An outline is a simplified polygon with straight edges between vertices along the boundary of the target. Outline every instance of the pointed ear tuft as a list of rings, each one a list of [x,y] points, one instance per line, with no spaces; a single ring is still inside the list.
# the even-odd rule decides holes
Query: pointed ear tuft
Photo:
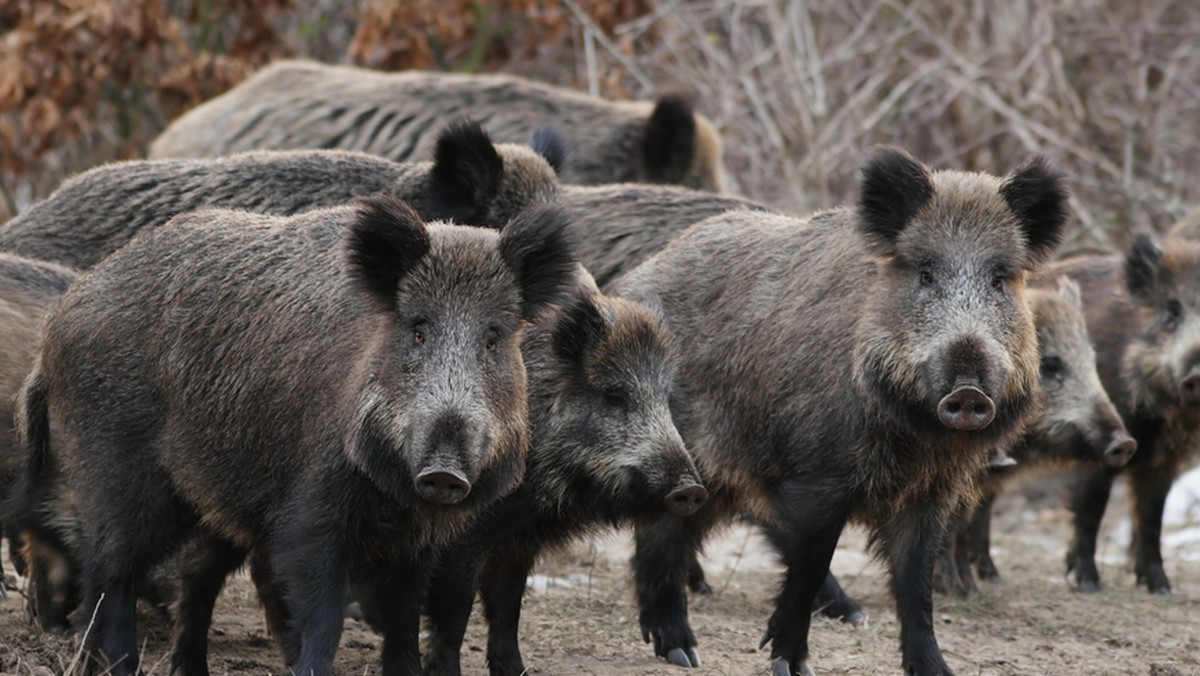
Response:
[[[1041,263],[1050,257],[1063,239],[1066,223],[1069,217],[1069,191],[1064,173],[1056,168],[1050,160],[1041,155],[1034,155],[1027,159],[1003,180],[1000,193],[1019,220],[1031,253],[1032,262]]]
[[[552,333],[552,344],[555,354],[565,361],[582,366],[586,355],[604,340],[610,330],[609,322],[589,294],[573,294],[560,314]]]
[[[546,305],[558,303],[574,284],[577,262],[577,247],[576,237],[565,208],[551,204],[539,204],[526,209],[516,216],[501,232],[500,250],[502,256],[517,278],[522,297],[522,316],[526,319],[535,319]]]
[[[429,233],[417,213],[406,204],[389,195],[373,195],[357,199],[358,215],[346,230],[344,243],[348,266],[354,278],[386,308],[395,308],[397,286],[404,275],[411,271],[429,252],[431,244]]]
[[[1127,287],[1132,297],[1140,303],[1149,303],[1153,302],[1155,288],[1158,280],[1163,252],[1151,235],[1143,233],[1134,238],[1130,251],[1126,254],[1125,269]]]
[[[559,129],[552,125],[545,125],[534,131],[530,144],[531,148],[545,159],[559,177],[566,168],[571,151],[571,147],[569,142]]]
[[[933,198],[934,190],[931,175],[927,167],[899,147],[881,146],[873,149],[871,157],[862,169],[860,195],[858,206],[858,230],[865,238],[872,252],[883,255],[893,255],[900,234],[919,210]]]
[[[643,168],[646,182],[676,184],[682,182],[693,164],[696,152],[696,124],[694,111],[690,102],[683,95],[669,94],[659,98],[645,128],[642,146]]]
[[[428,193],[429,199],[428,214],[432,220],[448,220],[467,225],[480,225],[492,201],[499,192],[504,173],[504,163],[490,137],[477,122],[462,120],[452,124],[439,133],[434,152],[434,163],[429,180]]]

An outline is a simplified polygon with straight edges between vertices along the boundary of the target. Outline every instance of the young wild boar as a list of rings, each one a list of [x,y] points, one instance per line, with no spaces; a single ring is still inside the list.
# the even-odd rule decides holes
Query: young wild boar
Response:
[[[542,206],[520,215],[500,232],[443,224],[424,225],[413,211],[390,197],[373,197],[351,206],[312,211],[289,218],[222,210],[192,212],[121,249],[72,285],[47,319],[44,346],[17,404],[28,457],[15,494],[15,511],[28,515],[59,499],[77,514],[85,611],[97,610],[85,643],[91,673],[138,673],[132,590],[150,568],[191,538],[201,549],[183,570],[172,669],[206,675],[206,634],[181,629],[206,626],[223,581],[252,548],[279,584],[275,603],[289,630],[282,638],[289,668],[296,673],[330,674],[340,632],[346,584],[368,584],[380,594],[383,673],[418,671],[417,636],[422,585],[434,548],[454,537],[474,511],[509,492],[522,478],[528,430],[525,370],[519,349],[519,326],[559,298],[572,281],[576,265],[561,209]]]
[[[580,296],[525,337],[523,351],[529,375],[531,444],[524,483],[498,503],[442,556],[425,602],[432,632],[425,674],[458,674],[460,649],[477,588],[481,591],[485,615],[490,626],[487,657],[491,674],[526,674],[517,639],[521,604],[527,578],[541,552],[604,526],[615,526],[666,513],[683,517],[696,511],[708,495],[672,421],[668,401],[673,372],[669,365],[669,336],[657,313],[636,302],[596,295]]]
[[[523,144],[539,127],[554,125],[566,134],[574,153],[562,179],[567,183],[588,185],[619,182],[670,183],[705,191],[725,192],[722,141],[710,120],[695,112],[686,98],[668,94],[655,103],[607,101],[578,92],[508,75],[473,75],[414,71],[387,73],[300,60],[274,62],[229,91],[197,107],[175,120],[150,146],[150,158],[211,157],[251,149],[292,149],[337,148],[364,151],[400,162],[425,158],[433,148],[431,133],[447,119],[467,115],[479,120],[497,140]]]
[[[1068,571],[1073,571],[1079,589],[1091,592],[1101,588],[1094,556],[1097,534],[1115,476],[1123,471],[1129,478],[1133,492],[1135,532],[1133,550],[1137,580],[1153,593],[1170,594],[1172,589],[1163,567],[1160,543],[1163,508],[1171,484],[1200,443],[1200,241],[1174,236],[1166,238],[1161,245],[1148,235],[1137,236],[1126,256],[1076,258],[1050,266],[1049,274],[1069,274],[1081,287],[1088,328],[1095,341],[1100,378],[1137,443],[1138,451],[1125,469],[1092,465],[1080,466],[1072,500],[1075,534],[1067,556]]]
[[[282,215],[350,203],[355,197],[384,192],[410,204],[425,219],[454,221],[499,229],[531,203],[554,200],[558,186],[554,168],[546,158],[561,159],[561,140],[551,134],[539,134],[535,150],[517,145],[494,145],[488,135],[473,123],[454,124],[438,135],[433,162],[399,164],[361,153],[326,150],[243,154],[215,160],[126,161],[95,168],[70,179],[45,200],[0,227],[0,250],[87,269],[141,232],[161,226],[176,214],[204,208],[227,208]]]
[[[1041,365],[1039,388],[1041,410],[1029,420],[1024,434],[1007,453],[1018,464],[987,472],[982,483],[983,500],[978,505],[956,516],[954,532],[947,537],[952,547],[943,555],[935,572],[935,588],[964,598],[976,589],[970,566],[974,565],[981,580],[999,582],[999,575],[989,553],[991,508],[995,500],[1009,482],[1051,465],[1079,462],[1118,468],[1127,464],[1137,448],[1098,376],[1095,351],[1088,331],[1078,284],[1066,277],[1055,277],[1032,284],[1027,294],[1036,329]]]
[[[1061,239],[1068,208],[1063,178],[1043,159],[1033,158],[1004,178],[954,171],[933,172],[899,149],[878,149],[864,168],[859,205],[816,214],[807,220],[739,211],[698,223],[614,286],[619,296],[654,291],[662,300],[679,364],[671,413],[711,495],[708,506],[691,517],[638,525],[635,568],[643,637],[672,662],[697,665],[696,641],[687,620],[684,584],[697,548],[714,523],[752,511],[788,568],[767,632],[774,674],[809,673],[807,639],[814,599],[827,578],[829,562],[843,526],[852,519],[871,528],[873,549],[887,564],[901,624],[902,661],[907,674],[949,674],[933,633],[930,581],[934,559],[950,514],[976,499],[976,482],[993,447],[1007,447],[1020,432],[1035,399],[1038,368],[1034,323],[1025,301],[1025,277],[1048,257]]]
[[[13,424],[13,400],[32,364],[45,312],[76,277],[76,273],[62,266],[0,253],[0,504],[7,496],[17,455],[16,433]],[[8,539],[10,557],[19,574],[26,573],[20,554],[26,545],[9,523],[3,523],[4,537]],[[3,566],[0,561],[0,597],[5,596]]]

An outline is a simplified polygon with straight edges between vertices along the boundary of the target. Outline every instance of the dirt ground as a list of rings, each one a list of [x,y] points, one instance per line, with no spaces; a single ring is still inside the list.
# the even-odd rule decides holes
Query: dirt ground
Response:
[[[1069,531],[1068,513],[1045,500],[1031,502],[1027,492],[1014,492],[1000,500],[994,531],[994,556],[1006,584],[985,587],[969,602],[935,596],[936,631],[947,660],[960,676],[1034,674],[1150,674],[1154,676],[1200,675],[1200,539],[1188,537],[1196,523],[1166,528],[1168,571],[1177,594],[1172,598],[1153,597],[1134,586],[1124,553],[1128,538],[1127,501],[1120,485],[1105,521],[1100,560],[1106,590],[1093,596],[1071,591],[1062,575],[1062,558]],[[620,675],[683,674],[682,670],[657,659],[640,638],[627,568],[629,536],[620,533],[585,542],[542,563],[526,600],[521,629],[523,652],[533,674]],[[735,526],[710,543],[704,564],[716,594],[691,600],[691,619],[704,665],[695,674],[766,674],[769,653],[755,649],[770,613],[780,571],[763,541],[749,529]],[[851,529],[844,535],[832,567],[850,594],[871,614],[866,624],[854,627],[823,619],[813,621],[810,664],[818,674],[899,674],[898,626],[880,566],[864,555],[865,534]],[[267,634],[247,575],[234,578],[219,602],[209,654],[212,674],[278,674],[284,672],[283,662]],[[78,638],[45,635],[25,625],[20,595],[13,591],[0,604],[0,673],[43,676],[64,671],[77,653]],[[380,639],[358,623],[348,619],[337,660],[339,674],[377,674]],[[165,674],[168,631],[161,623],[146,620],[141,625],[145,664],[152,674]],[[484,673],[485,628],[474,619],[463,655],[465,673]]]

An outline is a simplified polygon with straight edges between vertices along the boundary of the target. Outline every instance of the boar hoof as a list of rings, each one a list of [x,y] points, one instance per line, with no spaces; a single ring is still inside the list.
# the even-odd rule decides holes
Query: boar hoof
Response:
[[[863,623],[867,618],[867,614],[861,610],[856,610],[842,617],[841,620],[844,623],[857,626]]]
[[[361,622],[365,622],[365,617],[362,610],[360,602],[355,601],[345,606],[344,611],[344,617],[346,617]]]
[[[681,648],[672,648],[667,655],[667,660],[671,663],[675,665],[687,668],[698,667],[701,665],[699,657],[695,648],[691,648],[686,652]]]
[[[1102,590],[1101,582],[1094,580],[1079,580],[1077,585],[1078,591],[1085,593],[1096,593]]]
[[[710,596],[714,594],[714,590],[710,584],[706,580],[702,579],[697,580],[693,579],[688,579],[687,584],[688,588],[695,594],[699,595]]]
[[[772,661],[771,672],[772,676],[792,676],[796,675],[805,676],[814,676],[814,673],[809,666],[806,660],[799,663],[793,672],[788,661],[782,657],[777,657]]]

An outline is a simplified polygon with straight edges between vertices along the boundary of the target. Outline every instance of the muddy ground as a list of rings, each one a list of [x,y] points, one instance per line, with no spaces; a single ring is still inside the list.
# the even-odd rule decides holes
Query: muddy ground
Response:
[[[1069,533],[1068,514],[1055,503],[1023,490],[1004,497],[997,508],[993,553],[1006,583],[987,587],[969,601],[935,597],[937,634],[948,661],[960,676],[1030,674],[1151,674],[1155,676],[1200,675],[1200,538],[1191,537],[1198,523],[1178,523],[1166,529],[1168,571],[1177,593],[1174,598],[1152,597],[1134,585],[1125,557],[1128,529],[1126,493],[1119,487],[1106,519],[1100,569],[1107,589],[1093,596],[1071,591],[1062,574],[1064,545]],[[525,659],[534,674],[650,675],[686,673],[657,659],[640,639],[626,564],[629,546],[627,533],[586,541],[543,562],[527,598],[521,627]],[[704,564],[716,594],[691,601],[691,617],[704,665],[695,674],[765,674],[769,653],[755,649],[770,613],[780,571],[761,539],[747,528],[733,527],[711,543]],[[811,637],[812,665],[818,674],[899,674],[898,627],[880,566],[864,555],[865,534],[848,530],[832,565],[847,589],[871,615],[865,625],[853,627],[824,619],[815,620]],[[214,674],[283,674],[283,664],[266,631],[247,576],[239,573],[219,601],[209,660]],[[43,635],[25,624],[18,593],[0,602],[0,674],[44,674],[64,672],[77,653],[78,638]],[[341,674],[377,674],[380,640],[360,624],[348,620],[336,664]],[[168,636],[164,625],[143,621],[144,660],[154,674],[164,674]],[[484,673],[484,628],[474,620],[464,653],[465,673]]]

